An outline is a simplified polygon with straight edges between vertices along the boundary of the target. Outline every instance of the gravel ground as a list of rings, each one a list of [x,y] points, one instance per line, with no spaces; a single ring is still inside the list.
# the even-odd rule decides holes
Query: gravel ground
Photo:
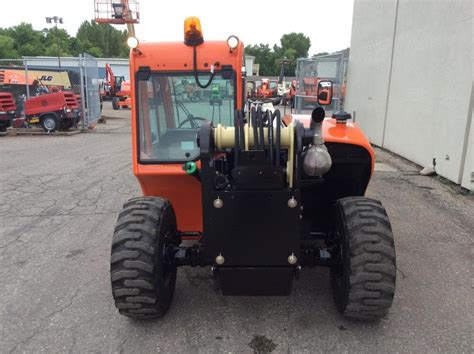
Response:
[[[215,292],[209,269],[180,268],[173,306],[164,320],[136,322],[119,315],[114,307],[109,282],[109,259],[112,230],[123,201],[141,194],[131,169],[129,111],[105,111],[111,118],[91,132],[68,137],[36,136],[0,137],[0,294],[0,352],[224,352],[382,352],[472,352],[473,297],[472,292],[472,232],[474,228],[474,197],[439,179],[419,176],[419,168],[381,150],[377,150],[377,169],[367,195],[380,199],[388,210],[396,239],[398,269],[397,290],[393,307],[388,317],[377,323],[366,324],[347,320],[341,317],[333,306],[327,269],[305,269],[290,297],[225,297]]]

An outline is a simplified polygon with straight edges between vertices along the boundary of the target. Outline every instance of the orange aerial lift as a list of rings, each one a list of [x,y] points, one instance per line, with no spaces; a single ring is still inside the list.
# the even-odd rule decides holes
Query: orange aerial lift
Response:
[[[126,24],[129,38],[132,41],[136,39],[135,35],[134,24],[139,23],[138,1],[132,0],[95,0],[95,21],[98,23],[121,24]],[[112,105],[114,110],[131,107],[130,90],[130,81],[125,80],[123,76],[115,76],[109,64],[106,64],[106,80],[105,85],[111,88],[109,92],[104,87],[103,96],[112,98]]]

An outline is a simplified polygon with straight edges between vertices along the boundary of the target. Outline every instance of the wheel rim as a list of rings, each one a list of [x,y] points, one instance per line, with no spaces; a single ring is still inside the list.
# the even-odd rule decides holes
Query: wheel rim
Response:
[[[54,119],[49,117],[48,117],[44,119],[43,123],[44,127],[48,130],[53,130],[55,128],[56,124]]]
[[[171,281],[172,275],[174,270],[174,266],[165,262],[164,262],[161,268],[162,268],[162,274],[163,286],[168,287]],[[168,231],[165,236],[164,238],[163,251],[163,260],[165,257],[165,253],[166,247],[168,243],[170,234],[170,231]]]
[[[335,258],[339,260],[339,264],[334,266],[333,267],[333,273],[335,282],[338,287],[342,287],[343,282],[344,256],[343,249],[344,245],[341,242],[341,235],[336,230],[336,239],[339,240],[339,244],[338,251]]]

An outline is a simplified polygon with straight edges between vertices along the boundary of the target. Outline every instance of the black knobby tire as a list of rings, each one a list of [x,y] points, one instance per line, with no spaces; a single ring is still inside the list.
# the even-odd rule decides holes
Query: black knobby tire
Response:
[[[74,119],[63,119],[60,124],[61,130],[66,131],[72,128],[75,124]]]
[[[112,106],[114,110],[119,110],[120,108],[119,104],[120,100],[118,97],[113,97],[112,102]]]
[[[162,317],[169,308],[173,297],[176,280],[177,267],[164,262],[164,247],[168,244],[179,244],[176,234],[176,219],[174,211],[171,205],[167,200],[157,197],[141,197],[132,199],[125,203],[123,209],[118,218],[114,232],[111,255],[111,278],[112,288],[115,304],[121,314],[134,318],[140,318],[144,319]]]
[[[340,256],[342,265],[331,268],[331,281],[335,303],[339,311],[347,317],[362,320],[374,320],[384,317],[388,312],[392,304],[396,285],[396,265],[394,241],[391,226],[386,211],[379,201],[363,197],[350,197],[337,200],[334,216],[336,225],[338,241],[341,248]]]

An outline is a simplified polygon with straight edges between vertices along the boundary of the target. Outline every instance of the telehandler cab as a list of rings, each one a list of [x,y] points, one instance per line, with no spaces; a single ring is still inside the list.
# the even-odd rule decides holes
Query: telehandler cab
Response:
[[[379,201],[364,196],[374,168],[374,153],[368,141],[346,112],[335,112],[332,118],[325,118],[325,110],[320,105],[309,115],[282,117],[279,111],[263,111],[259,108],[244,112],[246,105],[243,43],[233,35],[225,41],[204,41],[199,20],[193,17],[185,20],[185,41],[172,43],[140,43],[134,39],[130,56],[132,115],[133,170],[145,195],[126,202],[115,226],[111,255],[111,283],[116,306],[121,314],[134,318],[151,318],[164,316],[170,306],[175,288],[178,266],[209,266],[224,295],[286,295],[291,293],[293,280],[307,267],[320,266],[329,267],[335,303],[342,315],[358,319],[371,320],[384,316],[391,306],[395,289],[395,251],[391,226],[385,210]],[[194,102],[183,102],[177,88],[182,80],[195,81],[199,96],[207,99]],[[212,84],[219,85],[222,111],[218,118],[212,117]],[[318,96],[319,103],[331,104],[331,81],[320,81]],[[184,240],[194,240],[190,247]]]

